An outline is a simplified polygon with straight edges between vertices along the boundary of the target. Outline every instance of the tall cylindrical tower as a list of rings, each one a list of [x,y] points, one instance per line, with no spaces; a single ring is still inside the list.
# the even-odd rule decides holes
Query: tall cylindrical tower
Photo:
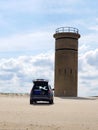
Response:
[[[55,39],[55,75],[54,79],[55,91],[55,96],[71,96],[76,97],[77,95],[78,78],[78,38],[80,38],[80,35],[78,29],[70,27],[63,27],[56,29],[56,33],[53,35]]]

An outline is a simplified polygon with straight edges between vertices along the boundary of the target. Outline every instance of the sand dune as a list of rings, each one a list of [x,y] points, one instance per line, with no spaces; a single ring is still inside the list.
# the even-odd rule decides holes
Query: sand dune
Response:
[[[75,98],[60,98],[56,97],[54,98],[55,100],[53,105],[50,105],[46,103],[42,103],[42,102],[38,104],[32,105],[29,104],[29,95],[27,94],[0,94],[0,130],[98,130],[98,97],[91,97],[85,98],[81,97]]]

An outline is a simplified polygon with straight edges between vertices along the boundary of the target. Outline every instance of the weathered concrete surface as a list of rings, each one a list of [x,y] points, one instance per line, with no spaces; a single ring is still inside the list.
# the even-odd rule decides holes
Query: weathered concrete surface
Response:
[[[81,36],[77,33],[69,32],[59,32],[61,33],[56,33],[54,34],[55,42],[55,76],[54,80],[55,79],[54,83],[55,87],[55,96],[75,96],[75,97],[77,96],[78,80],[78,38]]]

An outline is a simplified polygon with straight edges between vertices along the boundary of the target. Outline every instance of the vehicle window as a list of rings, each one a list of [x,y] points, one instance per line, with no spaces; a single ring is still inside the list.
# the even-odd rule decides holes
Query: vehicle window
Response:
[[[34,86],[33,89],[45,90],[49,90],[48,86]]]

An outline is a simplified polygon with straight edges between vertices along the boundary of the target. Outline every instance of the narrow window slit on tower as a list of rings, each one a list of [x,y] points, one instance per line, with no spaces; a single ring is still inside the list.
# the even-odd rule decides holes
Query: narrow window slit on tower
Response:
[[[70,74],[72,74],[72,69],[70,69]]]
[[[65,70],[65,76],[66,74],[66,68]]]

